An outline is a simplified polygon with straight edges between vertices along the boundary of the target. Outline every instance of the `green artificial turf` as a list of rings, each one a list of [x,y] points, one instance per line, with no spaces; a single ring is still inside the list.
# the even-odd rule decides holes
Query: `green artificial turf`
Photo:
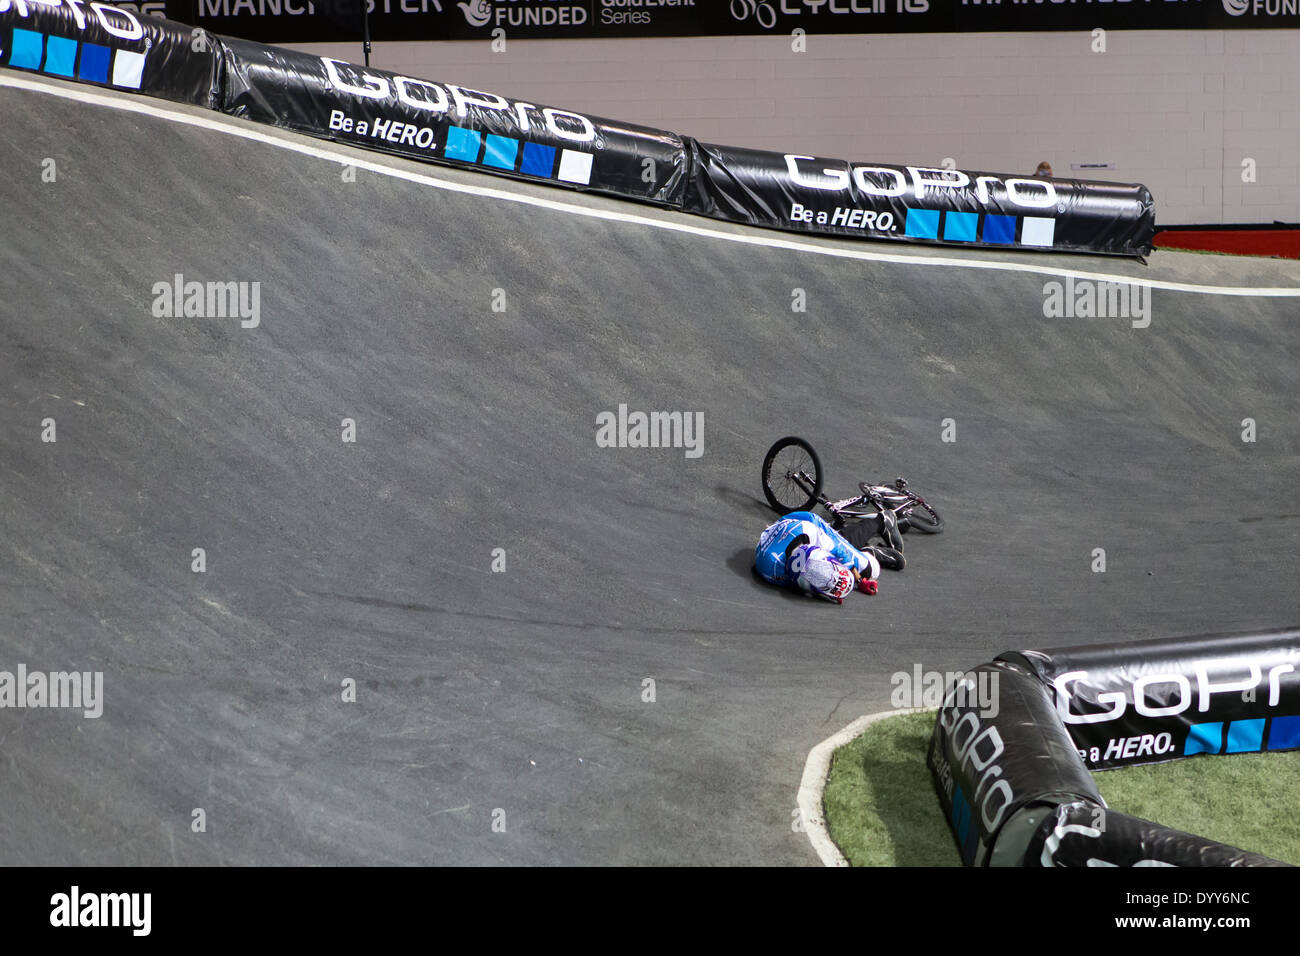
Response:
[[[933,711],[885,718],[869,726],[862,735],[835,751],[824,793],[824,810],[829,834],[851,864],[871,866],[961,866],[961,859],[944,817],[924,759],[935,718]]]
[[[1300,864],[1300,815],[1296,811],[1297,795],[1300,791],[1300,751],[1281,753],[1241,754],[1195,757],[1158,764],[1095,772],[1094,779],[1107,804],[1115,810],[1290,863]]]
[[[829,834],[850,864],[869,866],[961,866],[961,860],[924,761],[935,718],[934,711],[885,718],[869,726],[863,734],[835,751],[824,793],[824,811]],[[1300,792],[1300,752],[1201,757],[1095,773],[1098,788],[1112,809],[1291,863],[1300,864],[1300,814],[1295,813],[1296,794]]]

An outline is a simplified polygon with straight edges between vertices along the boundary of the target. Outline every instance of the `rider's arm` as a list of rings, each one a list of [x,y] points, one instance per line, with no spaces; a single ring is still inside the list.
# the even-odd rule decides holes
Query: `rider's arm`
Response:
[[[864,576],[860,570],[856,567],[850,567],[856,582],[857,588],[865,593],[873,595],[877,593],[877,585],[875,579],[871,577]]]
[[[869,553],[858,549],[841,534],[825,522],[821,520],[821,526],[834,544],[829,548],[837,559],[844,564],[853,568],[856,574],[874,579],[879,577],[880,569],[879,564],[875,557]]]

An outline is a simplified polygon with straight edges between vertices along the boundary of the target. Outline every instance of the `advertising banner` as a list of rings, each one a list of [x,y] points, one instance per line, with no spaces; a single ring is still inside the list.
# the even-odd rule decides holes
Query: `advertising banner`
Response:
[[[784,35],[800,28],[810,34],[960,33],[1045,31],[1236,29],[1300,28],[1297,0],[1146,0],[1018,2],[1011,0],[366,0],[372,38],[379,40],[488,40],[500,35],[520,39]],[[214,32],[276,44],[359,39],[360,0],[142,0],[122,5],[202,27]]]
[[[100,3],[77,0],[0,0],[0,65],[134,91],[211,108],[249,120],[406,157],[667,206],[721,220],[809,234],[954,245],[1143,256],[1151,252],[1155,204],[1144,186],[874,163],[868,164],[702,143],[673,133],[354,64],[337,59],[220,36]]]
[[[1136,256],[1150,254],[1155,227],[1154,200],[1142,185],[1105,183],[877,163],[856,163],[791,154],[691,142],[693,166],[684,209],[705,216],[790,231],[867,238],[1043,250],[1080,251]]]
[[[1187,756],[1282,751],[1300,748],[1300,630],[1263,635],[1201,637],[1015,652],[997,658],[1027,668],[1042,681],[1081,758],[1091,770],[1158,762]]]
[[[265,46],[240,40],[222,39],[226,68],[225,112],[263,123],[426,161],[464,166],[560,186],[577,187],[653,203],[680,205],[687,168],[684,146],[677,135],[511,99],[495,94],[359,66],[339,60]]]
[[[999,661],[977,667],[957,682],[940,707],[926,760],[931,776],[965,864],[986,866],[1002,827],[1021,811],[1034,806],[1051,806],[1064,802],[1081,801],[1100,808],[1105,804],[1035,677],[1015,666]]]
[[[200,29],[151,17],[109,4],[76,0],[0,0],[0,65],[66,79],[140,93],[210,108],[218,106],[220,91],[220,62],[213,38]]]

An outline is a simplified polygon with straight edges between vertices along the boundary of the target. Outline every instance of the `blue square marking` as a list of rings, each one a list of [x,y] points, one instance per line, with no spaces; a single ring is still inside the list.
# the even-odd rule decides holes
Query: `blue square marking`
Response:
[[[1300,748],[1300,716],[1272,717],[1267,746],[1269,750],[1282,750]]]
[[[974,242],[976,238],[978,219],[978,214],[950,211],[945,214],[944,221],[943,236],[945,240]]]
[[[492,134],[486,136],[486,148],[483,163],[492,167],[509,170],[513,170],[518,153],[519,141],[515,139]]]
[[[1016,217],[997,215],[985,215],[984,222],[982,240],[987,243],[1014,244],[1015,240]]]
[[[481,140],[481,136],[479,132],[455,126],[451,126],[448,131],[448,136],[444,154],[446,158],[470,162],[477,162]]]
[[[550,177],[554,168],[555,156],[555,148],[530,142],[524,144],[523,154],[520,172],[529,175],[544,177]]]
[[[80,62],[78,66],[78,78],[92,82],[107,83],[111,50],[108,47],[89,43],[82,43]]]
[[[1233,721],[1229,724],[1225,753],[1232,753],[1255,752],[1262,749],[1265,718],[1247,720]]]
[[[915,238],[934,239],[938,238],[938,233],[940,214],[940,210],[923,210],[907,208],[906,212],[905,235]]]
[[[74,76],[74,70],[78,43],[74,40],[51,35],[47,37],[45,65],[42,70],[49,74],[70,77]]]
[[[43,53],[43,45],[44,35],[40,33],[23,29],[14,28],[12,32],[12,48],[10,52],[9,66],[22,69],[39,70]]]
[[[1198,723],[1191,726],[1184,746],[1184,756],[1203,753],[1212,754],[1221,753],[1223,722]]]
[[[952,817],[955,828],[957,832],[959,844],[965,844],[971,821],[971,815],[970,808],[960,788],[955,786],[953,798]]]

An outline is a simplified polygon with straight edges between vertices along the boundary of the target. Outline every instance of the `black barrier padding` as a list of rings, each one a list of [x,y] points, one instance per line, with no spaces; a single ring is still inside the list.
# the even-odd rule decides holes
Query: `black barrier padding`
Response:
[[[1154,206],[1146,187],[876,164],[868,165],[699,143],[670,132],[581,114],[223,36],[101,4],[86,6],[71,0],[7,0],[0,17],[0,64],[205,106],[263,123],[427,162],[451,164],[555,186],[588,190],[677,208],[717,219],[804,233],[979,247],[1082,252],[1141,256],[1151,252]]]
[[[28,0],[9,0],[0,11],[0,65],[60,78],[133,92],[213,109],[220,107],[221,61],[214,38],[201,29],[144,15],[110,5]]]
[[[1031,842],[1025,856],[1024,865],[1049,867],[1144,866],[1206,867],[1286,867],[1290,864],[1115,811],[1079,803],[1059,805]]]
[[[1078,251],[1133,256],[1149,255],[1155,230],[1154,204],[1149,191],[1141,184],[1116,184],[879,163],[859,163],[704,143],[692,141],[693,164],[684,207],[687,211],[719,219],[796,232],[888,240],[1033,250]]]
[[[1101,769],[1159,762],[1188,756],[1293,750],[1300,747],[1300,630],[1262,635],[1224,635],[1011,652],[997,658],[1029,669],[1043,684],[1059,717],[1089,769]]]
[[[1081,800],[1100,807],[1105,803],[1049,703],[1039,680],[1017,666],[998,661],[976,667],[948,695],[938,714],[926,762],[965,864],[986,865],[1002,826],[1025,807]]]
[[[498,95],[239,40],[223,40],[227,82],[222,111],[262,123],[429,162],[462,166],[547,184],[589,190],[647,202],[679,206],[688,164],[681,140],[673,134],[507,98]]]

